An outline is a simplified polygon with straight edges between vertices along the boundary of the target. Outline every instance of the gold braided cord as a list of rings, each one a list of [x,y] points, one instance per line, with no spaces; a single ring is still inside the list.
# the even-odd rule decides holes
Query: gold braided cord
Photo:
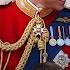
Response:
[[[7,60],[5,65],[3,69],[4,70],[5,70],[7,66],[10,59],[11,53],[12,52],[9,52]]]
[[[23,70],[26,63],[31,52],[33,44],[36,40],[37,38],[36,39],[36,34],[33,29],[36,25],[36,24],[40,24],[43,25],[44,29],[45,28],[45,24],[42,18],[39,17],[39,15],[36,15],[35,18],[32,19],[28,24],[28,25],[25,30],[21,37],[16,43],[10,44],[9,42],[5,42],[5,43],[0,40],[0,48],[4,51],[5,50],[6,51],[10,51],[8,52],[14,51],[18,49],[24,44],[27,39],[28,39],[27,46],[26,44],[25,49],[20,59],[16,68],[14,69],[17,70]],[[9,59],[10,55],[9,53],[8,59],[6,60],[8,60],[6,64],[6,66],[7,66]],[[48,38],[48,34],[46,32],[46,38]],[[41,43],[44,43],[42,41],[40,44],[41,46]],[[43,46],[40,47],[45,48]],[[43,35],[45,36],[44,33]],[[44,39],[44,37],[42,38]],[[48,31],[47,30],[47,32],[48,32]],[[45,40],[43,40],[43,41],[44,41]],[[45,44],[43,44],[43,45],[44,45]],[[6,67],[5,66],[5,68],[6,68]],[[4,70],[5,70],[5,69],[4,68]]]
[[[21,37],[16,43],[10,44],[9,42],[5,42],[5,43],[0,40],[0,48],[3,50],[9,51],[13,51],[19,49],[25,42],[28,38],[28,37],[30,34],[34,25],[36,25],[36,22],[39,23],[43,24],[45,27],[43,19],[38,16],[34,16],[36,17],[32,19],[28,24],[28,25],[25,30]]]
[[[1,54],[0,65],[0,70],[1,70],[2,66],[3,58],[3,51],[1,49]]]
[[[44,46],[44,41],[40,39],[38,42],[38,49],[40,50],[44,50],[45,46],[44,48],[45,44]]]
[[[28,42],[23,53],[22,56],[15,70],[24,70],[24,67],[26,63],[31,52],[33,44],[35,42],[35,39],[36,39],[36,34],[33,32],[30,34],[30,38],[28,39]],[[37,24],[40,23],[41,25],[44,25],[45,28],[44,22],[43,19],[41,19],[39,16],[35,16],[35,18],[34,19],[32,19],[33,22],[32,23],[36,24],[34,26]],[[40,44],[42,48],[44,49],[44,42],[42,40]],[[46,33],[46,38],[48,38],[48,34]],[[43,43],[41,44],[41,43]],[[43,44],[43,45],[42,45]]]
[[[20,60],[15,70],[20,70],[24,69],[24,67],[26,63],[31,52],[34,41],[36,37],[35,38],[35,34],[33,35],[34,34],[30,35],[31,37],[29,39],[24,51]]]
[[[21,58],[15,70],[23,70],[26,63],[31,52],[33,44],[34,43],[36,38],[36,34],[33,32],[30,34],[30,38],[29,36],[28,42],[23,53]],[[35,18],[33,18],[31,23],[36,24],[34,26],[39,23],[42,25],[44,25],[44,27],[45,27],[43,19],[42,20],[39,16],[35,16]],[[47,36],[48,36],[48,35],[47,34]]]
[[[43,50],[40,50],[40,63],[42,63],[42,56]]]
[[[4,58],[3,57],[3,50],[1,50],[1,54],[0,63],[0,70],[2,69],[2,63]],[[8,57],[6,63],[3,68],[3,70],[5,70],[10,59],[11,53],[12,52],[9,52]]]
[[[44,41],[40,38],[38,41],[38,48],[40,52],[40,63],[42,63],[42,58],[43,60],[42,55],[44,48]]]
[[[5,42],[5,43],[0,40],[0,47],[2,50],[11,51],[17,50],[19,48],[23,45],[28,38],[28,37],[30,34],[34,25],[36,25],[36,21],[38,23],[42,23],[45,27],[44,23],[43,19],[42,19],[38,16],[37,16],[31,20],[28,24],[28,25],[25,30],[21,37],[16,43],[10,44],[9,42]]]
[[[33,25],[34,27],[35,21],[37,19],[32,19],[28,24],[28,25],[25,30],[22,36],[16,43],[10,44],[9,42],[5,42],[5,43],[0,40],[0,48],[3,50],[9,51],[13,51],[19,49],[25,42],[30,34],[32,30]]]

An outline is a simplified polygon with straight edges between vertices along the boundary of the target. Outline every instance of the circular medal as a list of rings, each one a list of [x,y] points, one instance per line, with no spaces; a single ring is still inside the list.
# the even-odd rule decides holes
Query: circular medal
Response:
[[[56,39],[54,39],[53,31],[53,27],[51,25],[50,27],[50,31],[51,37],[50,35],[51,39],[50,38],[49,43],[51,46],[55,46],[56,44]]]
[[[65,44],[65,45],[70,46],[70,39],[69,39],[70,27],[67,27],[65,28],[66,32],[65,30],[66,36],[65,40],[64,38]],[[68,29],[69,29],[69,30],[68,31]]]
[[[64,40],[60,37],[62,37],[61,33],[61,29],[59,25],[58,27],[59,39],[57,39],[57,45],[62,46],[64,45]]]
[[[67,38],[63,41],[65,41],[65,45],[70,46],[70,39],[68,38]]]
[[[58,39],[57,40],[57,45],[62,46],[64,45],[64,40],[60,38]]]
[[[49,44],[52,46],[55,46],[56,44],[56,39],[53,38],[49,40]]]

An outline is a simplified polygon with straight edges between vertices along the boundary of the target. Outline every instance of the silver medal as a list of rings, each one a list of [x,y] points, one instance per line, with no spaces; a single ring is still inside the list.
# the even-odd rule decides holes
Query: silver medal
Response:
[[[70,40],[69,35],[68,38],[67,36],[65,40],[65,45],[70,46]],[[70,35],[70,26],[68,27],[69,31],[69,34]]]
[[[70,39],[67,37],[65,40],[65,45],[70,46]]]
[[[59,39],[57,39],[57,45],[62,46],[64,45],[64,40],[60,37],[62,37],[60,27],[59,25],[58,27]]]

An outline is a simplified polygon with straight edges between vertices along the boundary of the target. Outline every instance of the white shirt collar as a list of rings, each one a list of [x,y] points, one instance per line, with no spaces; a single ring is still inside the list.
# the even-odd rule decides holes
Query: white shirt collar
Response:
[[[10,2],[14,2],[16,0],[0,0],[0,5],[6,5],[10,3]]]

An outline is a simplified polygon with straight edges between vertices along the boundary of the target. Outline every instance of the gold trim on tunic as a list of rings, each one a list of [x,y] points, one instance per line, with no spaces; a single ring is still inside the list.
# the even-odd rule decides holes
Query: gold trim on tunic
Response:
[[[29,16],[33,18],[35,15],[37,11],[37,9],[32,6],[27,0],[16,0],[16,4],[20,10]],[[50,9],[43,8],[40,12],[40,17],[44,17],[50,14],[50,13],[54,10]]]

